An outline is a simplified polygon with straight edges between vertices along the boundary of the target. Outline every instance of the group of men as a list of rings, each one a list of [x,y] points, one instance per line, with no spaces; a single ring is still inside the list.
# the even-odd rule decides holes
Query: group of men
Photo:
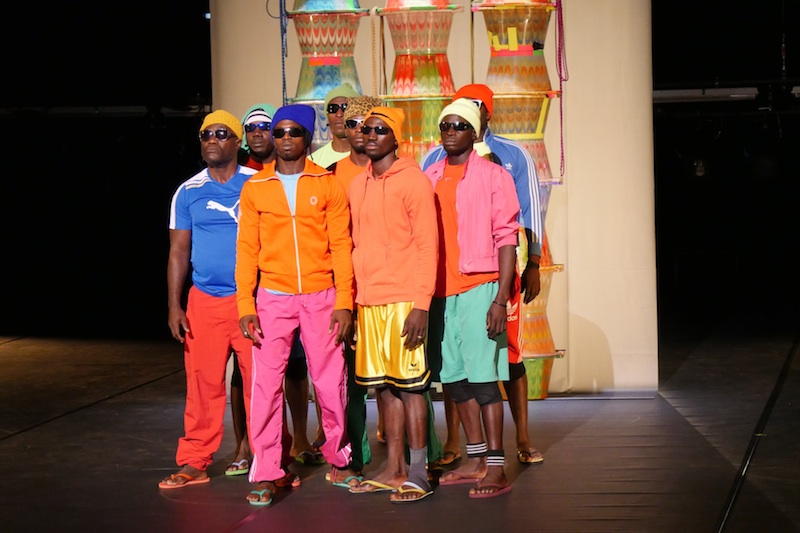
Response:
[[[162,490],[209,482],[207,469],[221,442],[226,398],[224,375],[231,349],[242,384],[247,433],[227,474],[245,471],[255,486],[246,499],[251,505],[270,505],[277,488],[300,485],[288,467],[293,450],[285,410],[293,361],[303,360],[300,381],[308,374],[314,389],[321,427],[315,449],[332,466],[326,480],[355,494],[387,491],[393,503],[417,502],[434,493],[428,464],[452,464],[460,459],[459,424],[465,429],[467,461],[439,477],[439,485],[470,483],[469,498],[491,498],[509,491],[502,440],[503,400],[498,382],[503,380],[517,428],[518,459],[524,463],[542,462],[542,455],[531,445],[527,427],[527,386],[516,333],[520,295],[529,303],[539,292],[538,263],[542,231],[535,171],[526,150],[489,132],[493,95],[486,85],[472,84],[460,89],[438,117],[442,145],[428,153],[422,165],[397,154],[405,126],[405,113],[344,85],[331,91],[324,102],[333,140],[312,153],[316,111],[308,105],[253,106],[241,121],[221,109],[206,116],[200,129],[201,153],[207,167],[178,187],[171,204],[168,274],[169,326],[174,337],[183,342],[187,381],[184,436],[179,440],[176,461],[181,469],[158,483]],[[366,431],[367,388],[375,388],[387,454],[385,469],[366,480],[361,472],[371,457]],[[443,450],[435,433],[429,391],[433,381],[444,384],[448,435]],[[518,275],[516,251],[520,235],[528,241],[527,267]],[[241,448],[253,453],[245,470],[238,463]],[[246,166],[240,165],[238,155],[244,142],[250,148]],[[191,269],[191,283],[184,309],[182,289]]]

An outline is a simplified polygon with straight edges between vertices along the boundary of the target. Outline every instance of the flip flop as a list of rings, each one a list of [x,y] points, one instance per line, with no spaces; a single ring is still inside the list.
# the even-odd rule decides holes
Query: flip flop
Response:
[[[325,474],[325,480],[335,486],[349,489],[352,486],[348,483],[355,479],[360,483],[363,479],[362,475],[357,474],[348,476],[342,481],[334,482],[333,479],[337,476],[339,471],[336,467],[332,467],[330,471]]]
[[[331,472],[336,471],[338,472],[338,470],[336,467],[332,467],[332,469],[325,474],[325,480],[328,482],[332,482]],[[359,476],[361,472],[357,472],[356,475]]]
[[[538,464],[544,461],[543,455],[538,450],[534,449],[530,449],[526,450],[518,450],[517,456],[520,463],[525,464]]]
[[[484,488],[497,488],[498,490],[488,493],[474,493],[471,491],[475,489],[470,489],[468,496],[474,499],[483,499],[496,497],[506,493],[512,490],[512,485],[503,486],[498,484],[487,483],[487,484],[476,487],[476,489]]]
[[[314,452],[309,450],[305,450],[299,454],[295,457],[295,461],[302,464],[311,465],[321,465],[327,462],[321,452]]]
[[[454,470],[444,473],[438,482],[440,486],[456,485],[461,484],[476,484],[484,478],[482,477],[466,476]],[[442,479],[449,476],[451,479]]]
[[[182,478],[186,479],[186,482],[181,484],[168,484],[166,480],[162,480],[158,485],[159,489],[167,490],[183,488],[191,485],[204,484],[210,482],[210,477],[207,476],[203,478],[196,478],[188,474],[182,473],[178,473],[176,474],[171,474],[168,480],[173,481],[178,478]]]
[[[345,488],[349,489],[351,488],[350,481],[355,480],[360,484],[363,480],[362,476],[351,475],[346,477],[343,481],[337,482],[332,482],[333,486]]]
[[[461,451],[454,452],[450,451],[445,451],[442,456],[437,462],[439,465],[444,466],[449,465],[458,461],[462,458]]]
[[[415,503],[433,494],[433,490],[427,490],[412,482],[406,481],[402,486],[397,489],[396,493],[391,496],[390,499],[391,503],[403,504],[406,503]],[[394,499],[397,494],[403,495],[403,494],[415,493],[421,495],[417,498],[413,499]]]
[[[298,488],[301,484],[301,479],[296,475],[290,472],[278,479],[274,482],[277,487],[282,488]]]
[[[265,489],[261,490],[252,490],[249,494],[254,494],[259,496],[259,500],[254,501],[252,500],[247,500],[250,505],[259,506],[267,506],[271,504],[273,500],[273,492],[269,489]],[[269,493],[269,498],[265,501],[261,501],[265,493]]]
[[[374,489],[365,491],[354,491],[353,488],[356,488],[351,486],[349,492],[353,494],[363,494],[383,492],[394,492],[398,490],[397,488],[374,480],[363,480],[356,487],[362,486],[368,486],[375,487]]]
[[[249,463],[248,459],[241,459],[243,460],[233,462],[229,464],[225,472],[225,476],[232,476],[243,475],[249,473]],[[235,469],[231,470],[231,467],[236,467]]]

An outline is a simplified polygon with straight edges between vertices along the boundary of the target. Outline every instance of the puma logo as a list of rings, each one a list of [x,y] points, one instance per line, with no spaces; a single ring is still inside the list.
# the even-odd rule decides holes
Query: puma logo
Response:
[[[206,205],[206,209],[210,209],[219,211],[227,213],[238,223],[238,216],[236,212],[236,209],[239,203],[239,200],[237,200],[233,207],[229,208],[213,200],[209,200]]]

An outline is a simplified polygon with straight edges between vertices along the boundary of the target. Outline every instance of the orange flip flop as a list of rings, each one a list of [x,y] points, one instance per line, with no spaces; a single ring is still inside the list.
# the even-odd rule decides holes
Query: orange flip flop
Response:
[[[161,489],[167,490],[183,488],[191,485],[204,484],[210,482],[210,477],[199,478],[199,479],[185,473],[178,473],[176,474],[171,474],[169,478],[170,481],[174,481],[178,478],[182,478],[186,479],[186,482],[181,484],[171,484],[167,483],[167,480],[163,480],[157,485]]]

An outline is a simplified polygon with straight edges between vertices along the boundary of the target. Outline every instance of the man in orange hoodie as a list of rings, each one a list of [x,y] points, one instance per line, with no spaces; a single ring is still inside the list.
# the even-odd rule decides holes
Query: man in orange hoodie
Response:
[[[387,453],[387,467],[376,476],[350,489],[353,493],[396,491],[390,498],[393,503],[407,503],[419,501],[433,493],[427,474],[427,406],[424,394],[432,382],[424,347],[428,323],[428,311],[435,287],[438,246],[436,210],[432,185],[414,160],[397,157],[396,150],[402,138],[403,111],[397,108],[375,107],[366,116],[361,130],[370,161],[365,172],[355,177],[350,185],[350,198],[354,245],[353,262],[356,281],[358,310],[355,381],[358,385],[375,387],[383,412]],[[406,466],[405,439],[409,444],[410,463]]]
[[[353,273],[351,259],[350,217],[345,190],[334,175],[305,158],[314,129],[315,111],[310,105],[295,104],[282,107],[273,115],[272,134],[277,158],[254,176],[251,186],[242,189],[236,267],[237,298],[242,334],[253,342],[253,378],[250,433],[254,457],[249,480],[258,484],[246,498],[251,505],[270,505],[277,481],[287,474],[281,466],[281,426],[283,422],[283,382],[295,329],[299,327],[301,341],[306,351],[308,370],[317,393],[326,439],[320,450],[331,467],[330,482],[346,484],[358,476],[348,468],[352,457],[345,419],[346,377],[342,343],[352,337]]]

